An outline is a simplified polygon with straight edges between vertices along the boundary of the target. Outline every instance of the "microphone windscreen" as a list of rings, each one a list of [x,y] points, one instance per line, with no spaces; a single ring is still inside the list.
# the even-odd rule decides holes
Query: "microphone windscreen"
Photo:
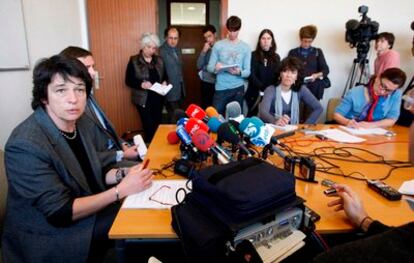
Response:
[[[240,126],[239,122],[238,122],[235,120],[228,120],[229,123],[234,126],[237,130],[238,131],[240,132],[239,126]]]
[[[411,24],[411,29],[414,30],[414,20]]]
[[[193,135],[196,131],[200,129],[205,131],[208,132],[209,130],[208,126],[200,120],[195,118],[190,118],[185,125],[185,130],[191,135]]]
[[[260,126],[260,127],[265,125],[263,121],[259,118],[255,116],[253,116],[252,118],[251,116],[251,121],[255,123],[256,125]]]
[[[178,144],[180,139],[179,138],[176,132],[177,131],[173,131],[169,132],[167,136],[167,140],[169,144]]]
[[[191,143],[191,138],[190,136],[184,128],[183,126],[177,126],[176,129],[176,133],[177,135],[184,144],[187,145]]]
[[[219,128],[217,132],[219,139],[229,142],[233,144],[237,144],[240,142],[240,138],[238,134],[238,132],[234,126],[229,123],[223,123]]]
[[[181,118],[177,121],[177,126],[185,126],[189,119],[185,117]]]
[[[214,117],[210,117],[209,122],[208,120],[207,125],[212,132],[217,133],[218,128],[219,128],[222,123],[223,122],[220,122],[218,118]]]
[[[208,133],[202,130],[197,130],[192,137],[192,141],[197,148],[198,149],[203,152],[207,152],[209,149],[214,143],[214,142],[210,136],[209,137]]]
[[[348,20],[346,23],[346,29],[349,30],[353,31],[353,30],[357,29],[359,25],[359,21],[358,21],[354,19],[350,19],[352,20]]]
[[[240,131],[251,138],[256,137],[260,132],[260,127],[264,126],[263,125],[259,125],[261,124],[256,120],[252,118],[246,118],[240,123],[239,127]]]
[[[226,105],[225,116],[226,120],[228,120],[230,118],[236,118],[241,115],[241,108],[240,104],[236,101],[232,101]]]
[[[207,107],[205,111],[206,111],[206,113],[210,118],[213,117],[218,117],[219,114],[215,108],[211,106],[210,106],[208,107]]]
[[[184,110],[180,109],[175,109],[173,115],[174,116],[173,119],[174,123],[175,123],[179,120],[183,118],[186,118],[187,116]]]
[[[204,120],[203,119],[206,115],[206,113],[202,108],[195,104],[191,104],[187,107],[186,112],[186,114],[191,118],[196,118],[200,120]]]

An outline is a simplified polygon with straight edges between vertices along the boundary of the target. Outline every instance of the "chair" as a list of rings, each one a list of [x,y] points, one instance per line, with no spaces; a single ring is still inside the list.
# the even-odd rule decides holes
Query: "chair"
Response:
[[[333,116],[336,108],[340,103],[341,102],[341,98],[330,98],[327,105],[326,118],[326,122],[324,122],[328,124],[331,123],[335,123]]]
[[[3,227],[5,212],[7,196],[8,187],[7,182],[5,169],[4,162],[4,153],[1,149],[0,152],[0,238],[1,238],[3,231]],[[2,262],[1,249],[1,240],[0,243],[0,263]]]

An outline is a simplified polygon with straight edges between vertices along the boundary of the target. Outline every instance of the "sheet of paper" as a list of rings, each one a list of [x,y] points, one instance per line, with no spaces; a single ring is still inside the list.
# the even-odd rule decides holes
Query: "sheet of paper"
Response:
[[[296,125],[288,125],[290,124],[283,126],[281,126],[273,124],[267,124],[265,125],[269,125],[274,128],[278,130],[287,131],[285,132],[296,130],[298,129],[298,126]]]
[[[398,191],[402,194],[409,195],[414,195],[414,180],[409,180],[411,181],[404,181],[402,185],[401,186]]]
[[[329,129],[325,130],[322,130],[319,132],[318,133],[323,135],[332,140],[344,143],[359,143],[365,141],[366,139],[354,136],[350,134],[345,132],[338,129]]]
[[[179,188],[184,188],[188,193],[188,190],[185,185],[188,180],[154,180],[151,187],[142,192],[128,196],[123,203],[122,208],[143,209],[143,208],[150,209],[168,209],[172,206],[177,204],[176,193]],[[190,187],[191,190],[191,182]]]
[[[159,84],[161,83],[155,82],[150,89],[151,90],[163,96],[164,96],[171,90],[173,86],[171,84],[165,85]]]
[[[220,72],[229,71],[229,69],[234,68],[236,68],[240,66],[237,64],[232,64],[230,65],[222,65],[222,66],[218,72],[218,73]]]
[[[349,133],[356,135],[385,135],[388,131],[382,128],[351,128],[343,126],[338,126],[342,129]]]

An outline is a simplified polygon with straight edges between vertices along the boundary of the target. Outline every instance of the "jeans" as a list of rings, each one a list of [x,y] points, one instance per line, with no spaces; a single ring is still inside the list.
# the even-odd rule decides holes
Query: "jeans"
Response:
[[[213,105],[220,114],[224,116],[225,112],[226,105],[231,102],[233,101],[237,101],[240,105],[241,109],[243,107],[244,91],[244,85],[241,86],[233,89],[215,91],[213,99]]]

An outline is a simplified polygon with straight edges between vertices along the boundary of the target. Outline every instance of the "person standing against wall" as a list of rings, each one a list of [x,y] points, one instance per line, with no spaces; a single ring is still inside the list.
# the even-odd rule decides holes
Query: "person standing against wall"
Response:
[[[174,114],[175,110],[180,109],[184,100],[185,96],[185,87],[183,77],[183,68],[182,55],[181,51],[178,47],[179,40],[180,36],[180,31],[176,27],[170,26],[164,30],[165,41],[160,48],[160,56],[164,62],[167,75],[170,84],[174,87],[167,93],[165,103],[168,114],[168,121],[172,123],[174,119]]]
[[[217,39],[216,34],[216,28],[212,25],[206,25],[202,30],[205,41],[204,45],[197,60],[197,68],[198,68],[201,81],[201,107],[205,109],[207,107],[212,105],[214,93],[215,89],[216,75],[213,73],[208,72],[207,67],[211,54],[212,49]]]
[[[244,83],[250,74],[251,51],[249,45],[238,38],[242,23],[241,19],[236,16],[230,16],[226,22],[226,27],[228,31],[227,38],[217,42],[214,46],[211,55],[207,68],[209,72],[216,74],[217,78],[216,77],[215,93],[213,99],[213,105],[220,114],[224,115],[225,107],[229,102],[236,101],[242,106],[244,97]]]

